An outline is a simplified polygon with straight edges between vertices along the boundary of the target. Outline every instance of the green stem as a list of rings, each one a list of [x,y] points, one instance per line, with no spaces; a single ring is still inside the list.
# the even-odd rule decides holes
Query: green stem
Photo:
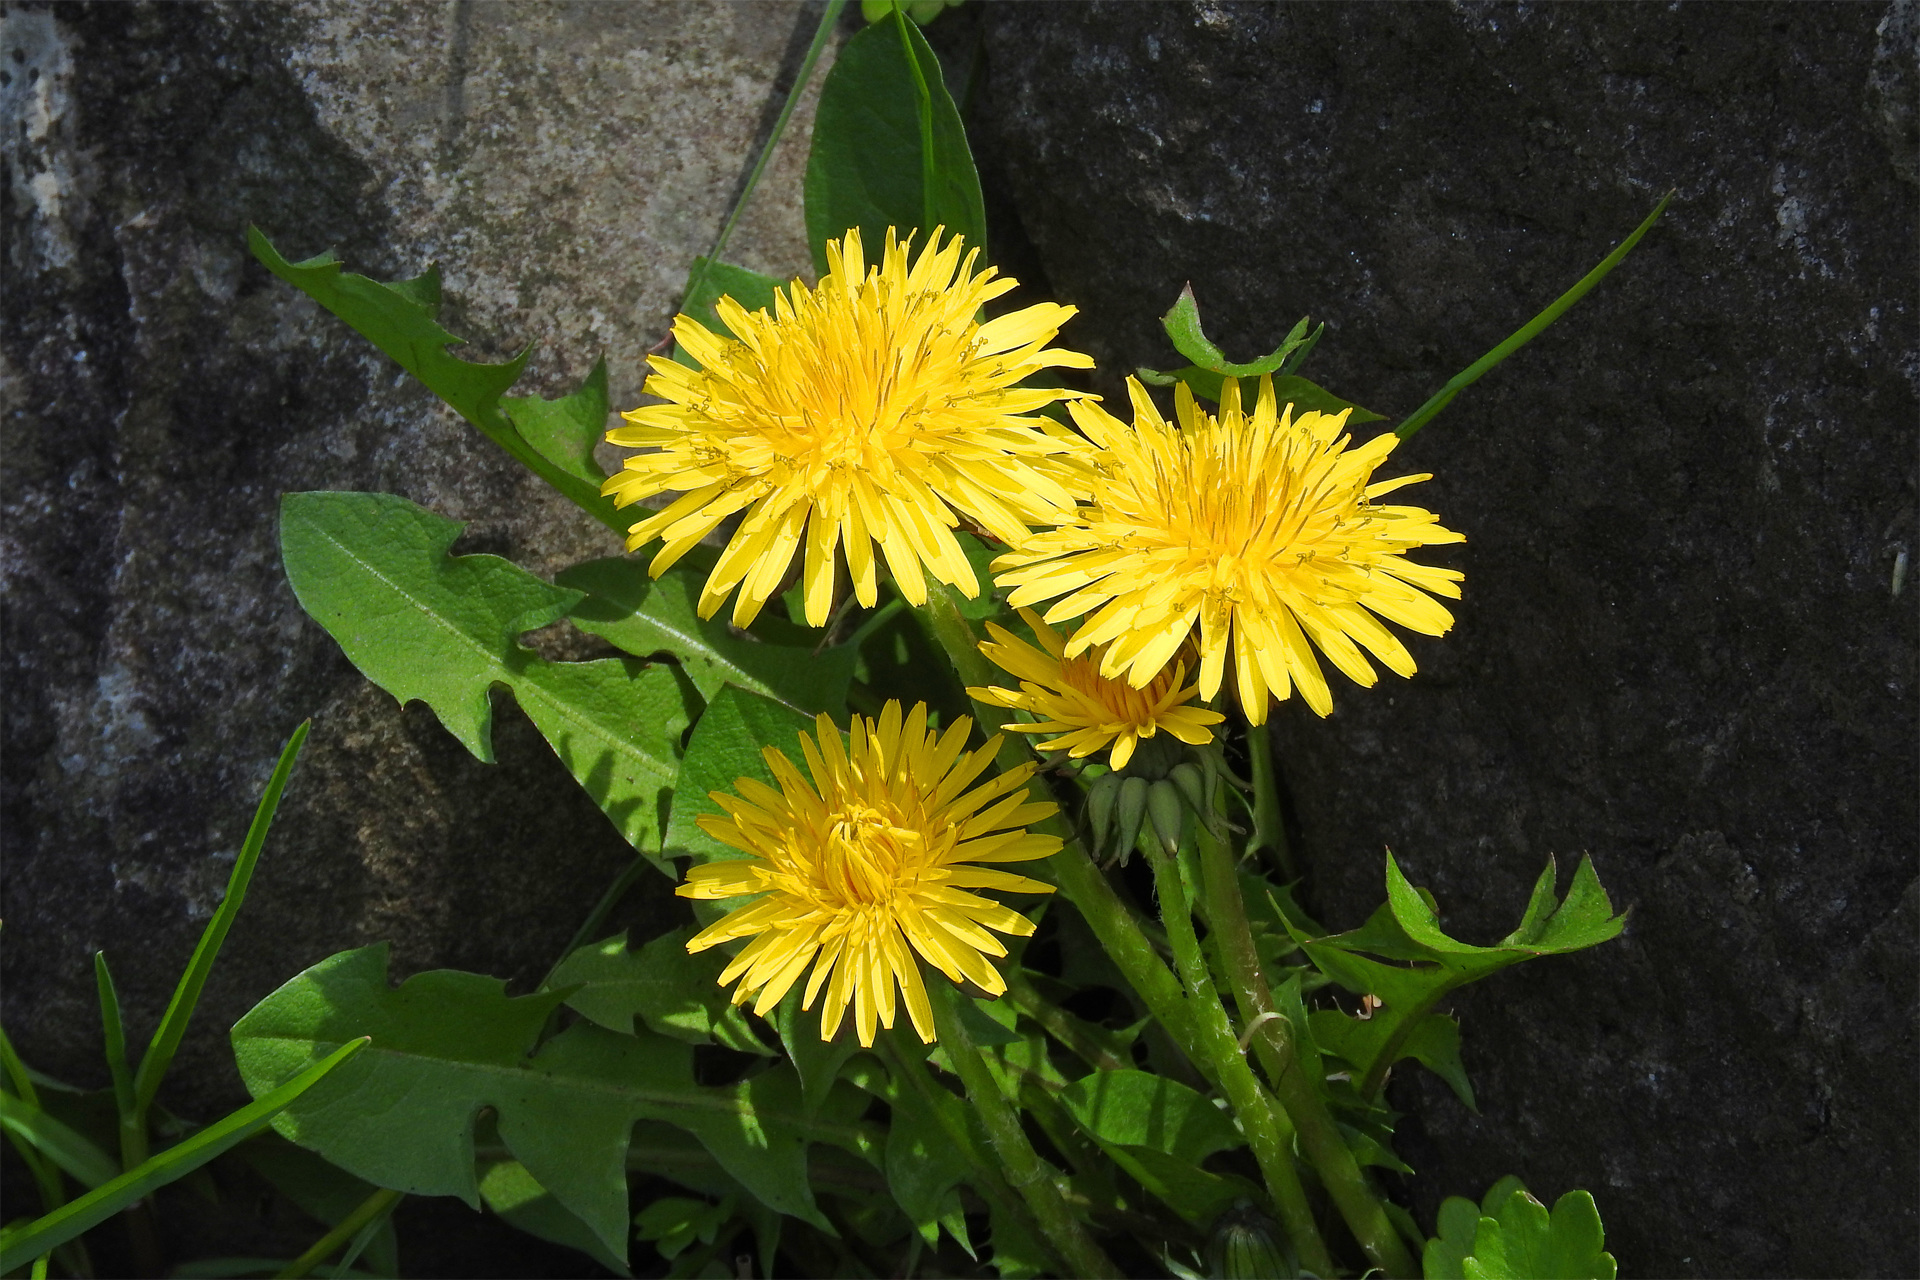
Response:
[[[944,981],[930,983],[937,1037],[965,1086],[1012,1187],[1026,1201],[1044,1237],[1067,1266],[1063,1274],[1080,1277],[1121,1277],[1121,1272],[1092,1239],[1068,1209],[1050,1167],[1035,1152],[1014,1110],[959,1016],[954,1003],[963,997]]]
[[[1265,848],[1272,851],[1282,873],[1289,882],[1299,880],[1299,873],[1285,831],[1275,770],[1270,725],[1253,725],[1248,728],[1249,767],[1255,802],[1255,812],[1253,848]]]
[[[1339,1211],[1370,1260],[1391,1276],[1418,1276],[1419,1270],[1345,1141],[1312,1080],[1303,1071],[1291,1042],[1291,1024],[1283,1017],[1268,1016],[1276,1012],[1271,993],[1261,969],[1229,847],[1202,821],[1195,825],[1212,936],[1231,979],[1235,1001],[1245,1024],[1255,1027],[1256,1048],[1279,1101],[1296,1130],[1301,1151],[1314,1166]],[[1168,917],[1170,937],[1175,930],[1163,892],[1163,915]]]
[[[1081,913],[1106,952],[1177,1045],[1191,1053],[1195,1032],[1178,982],[1163,963],[1137,921],[1061,819],[1057,818],[1035,825],[1034,830],[1062,838],[1064,848],[1046,862],[1064,896]],[[946,652],[963,686],[982,687],[993,683],[995,669],[979,651],[977,639],[948,588],[929,574],[926,579],[927,603],[915,610],[934,641]],[[1002,769],[1016,768],[1035,759],[1025,734],[1005,734],[997,758]],[[985,734],[1004,722],[1002,710],[973,700],[975,719]]]
[[[1283,1121],[1258,1082],[1240,1050],[1196,936],[1177,863],[1155,847],[1148,852],[1160,900],[1163,923],[1200,1025],[1200,1046],[1249,1140],[1280,1218],[1293,1243],[1304,1268],[1320,1275],[1333,1275],[1333,1263],[1316,1224],[1282,1127]]]
[[[405,1193],[396,1190],[383,1188],[374,1192],[314,1244],[277,1274],[276,1280],[296,1280],[307,1275],[318,1265],[342,1247],[360,1231],[395,1206]]]
[[[1460,392],[1540,333],[1602,280],[1634,247],[1659,218],[1676,192],[1669,191],[1654,210],[1622,243],[1588,274],[1520,329],[1454,378],[1396,428],[1396,435],[1403,439],[1408,438],[1439,413]]]

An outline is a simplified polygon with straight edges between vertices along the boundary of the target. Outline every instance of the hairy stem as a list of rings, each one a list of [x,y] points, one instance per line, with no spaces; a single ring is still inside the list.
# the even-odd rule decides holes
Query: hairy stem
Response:
[[[1283,1017],[1273,1017],[1274,1003],[1259,962],[1230,850],[1203,819],[1196,828],[1210,927],[1233,987],[1235,1001],[1244,1022],[1255,1027],[1256,1047],[1279,1101],[1296,1130],[1301,1151],[1314,1166],[1339,1211],[1370,1260],[1390,1276],[1415,1276],[1420,1272],[1374,1189],[1364,1176],[1312,1080],[1308,1078],[1292,1048],[1290,1023]],[[1175,929],[1162,889],[1170,937]]]
[[[1066,1265],[1064,1274],[1083,1277],[1119,1277],[1123,1275],[1070,1212],[1056,1182],[1055,1171],[1036,1153],[1021,1125],[1019,1116],[1001,1089],[959,1015],[957,1001],[963,997],[943,982],[933,982],[931,993],[937,1034],[980,1116],[1009,1183],[1026,1202],[1046,1240]]]

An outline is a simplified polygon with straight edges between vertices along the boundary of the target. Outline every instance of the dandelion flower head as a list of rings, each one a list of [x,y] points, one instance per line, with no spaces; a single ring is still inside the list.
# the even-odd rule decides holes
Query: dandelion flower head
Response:
[[[1331,694],[1315,650],[1363,687],[1377,680],[1367,655],[1404,677],[1415,672],[1414,659],[1382,619],[1424,634],[1442,635],[1454,619],[1434,596],[1459,597],[1460,572],[1414,563],[1405,554],[1416,547],[1464,540],[1423,508],[1380,504],[1378,498],[1429,475],[1374,481],[1372,475],[1399,442],[1390,431],[1355,447],[1344,430],[1348,413],[1278,411],[1270,378],[1262,378],[1254,411],[1245,413],[1236,379],[1226,379],[1217,415],[1200,408],[1184,383],[1176,388],[1176,425],[1165,420],[1137,381],[1128,380],[1135,420],[1130,428],[1093,404],[1070,404],[1074,420],[1098,447],[1091,503],[1075,520],[1034,535],[993,564],[1016,607],[1056,599],[1044,616],[1049,623],[1084,617],[1064,650],[1071,656],[1105,645],[1099,673],[1146,688],[1197,630],[1200,694],[1212,699],[1222,683],[1230,649],[1240,703],[1252,724],[1265,723],[1269,698],[1286,699],[1295,688],[1318,715],[1331,713]]]
[[[694,953],[732,939],[751,939],[720,975],[722,985],[740,979],[732,1000],[765,1015],[812,965],[802,1006],[809,1009],[825,986],[821,1038],[831,1040],[851,1003],[860,1043],[871,1046],[877,1026],[894,1026],[897,990],[922,1041],[934,1041],[932,1013],[914,954],[955,981],[970,980],[992,996],[1005,992],[1005,983],[989,958],[1008,954],[991,932],[1030,936],[1033,922],[974,891],[1051,893],[1051,885],[986,865],[1045,858],[1061,848],[1061,840],[1024,829],[1058,812],[1055,804],[1028,799],[1031,763],[972,785],[992,764],[1000,739],[964,754],[971,721],[961,717],[943,732],[929,730],[924,703],[903,717],[899,702],[889,701],[877,719],[854,716],[847,741],[823,714],[813,735],[799,735],[810,781],[775,747],[762,750],[779,790],[745,777],[736,781],[737,795],[710,793],[725,814],[700,817],[702,830],[748,856],[693,866],[677,892],[689,898],[720,899],[762,895],[710,925],[687,943]]]
[[[857,598],[869,607],[876,603],[876,548],[909,603],[925,603],[925,572],[976,596],[980,584],[952,532],[963,517],[1009,545],[1037,526],[1065,520],[1083,492],[1086,447],[1076,434],[1036,413],[1076,392],[1014,385],[1046,367],[1092,367],[1089,356],[1046,346],[1076,309],[1045,302],[981,323],[980,307],[1017,284],[989,269],[973,272],[977,251],[936,231],[915,259],[890,230],[878,264],[866,264],[858,228],[827,246],[828,272],[812,290],[799,280],[776,294],[772,311],[750,312],[728,297],[715,310],[735,338],[715,334],[683,314],[674,320],[674,338],[701,366],[700,370],[655,356],[646,390],[668,402],[630,411],[608,441],[644,449],[602,487],[621,507],[667,491],[680,496],[631,527],[628,550],[663,539],[649,569],[657,577],[733,514],[742,518],[706,583],[698,608],[708,618],[737,587],[732,621],[744,627],[783,585],[796,555],[802,555],[806,620],[820,627],[831,614],[837,547],[843,547]]]
[[[1037,649],[995,622],[985,624],[993,640],[979,644],[983,654],[1021,682],[1018,690],[996,687],[968,688],[968,693],[982,703],[1026,710],[1039,718],[1035,724],[1010,723],[1001,727],[1011,731],[1059,735],[1044,743],[1048,749],[1065,750],[1075,760],[1111,747],[1110,766],[1116,770],[1125,768],[1139,743],[1162,730],[1191,745],[1203,745],[1213,740],[1212,726],[1225,719],[1220,713],[1190,703],[1199,696],[1199,687],[1187,681],[1188,663],[1183,652],[1139,689],[1122,678],[1101,675],[1104,647],[1095,646],[1077,658],[1065,654],[1066,639],[1029,609],[1019,610],[1043,648]]]

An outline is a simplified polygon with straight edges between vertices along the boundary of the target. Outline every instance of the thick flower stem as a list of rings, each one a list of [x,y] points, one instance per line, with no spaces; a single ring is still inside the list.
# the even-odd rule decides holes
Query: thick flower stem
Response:
[[[1248,728],[1249,766],[1255,801],[1254,842],[1269,849],[1287,880],[1297,880],[1299,875],[1285,831],[1274,767],[1271,731],[1268,725],[1253,725]]]
[[[1260,965],[1229,847],[1202,822],[1195,825],[1211,930],[1233,986],[1235,1001],[1245,1024],[1256,1027],[1257,1048],[1278,1100],[1295,1127],[1302,1153],[1313,1164],[1334,1203],[1370,1260],[1390,1276],[1416,1276],[1420,1271],[1338,1129],[1334,1119],[1294,1053],[1289,1022],[1277,1013]],[[1175,931],[1172,919],[1168,919],[1169,936]]]
[[[1062,838],[1064,848],[1044,864],[1053,874],[1063,894],[1083,916],[1106,952],[1174,1041],[1194,1057],[1195,1029],[1180,988],[1127,908],[1063,822],[1056,818],[1030,829]],[[994,682],[995,670],[978,649],[977,639],[949,589],[929,574],[927,581],[927,603],[916,610],[932,637],[946,653],[963,685],[981,688]],[[998,759],[1003,770],[1032,762],[1031,747],[1020,734],[1005,734]],[[973,702],[976,720],[989,735],[1005,716],[1003,710]]]
[[[1260,1086],[1237,1043],[1196,936],[1176,860],[1155,849],[1150,855],[1167,935],[1199,1025],[1198,1045],[1245,1131],[1279,1215],[1305,1269],[1320,1275],[1333,1275],[1333,1263],[1316,1224],[1271,1098]]]
[[[1020,1122],[1019,1116],[1004,1094],[959,1015],[956,1002],[962,997],[948,985],[937,981],[929,984],[938,1038],[977,1110],[1008,1181],[1026,1202],[1047,1241],[1066,1264],[1065,1274],[1083,1277],[1119,1277],[1123,1274],[1095,1243],[1065,1204],[1051,1169],[1034,1150]]]

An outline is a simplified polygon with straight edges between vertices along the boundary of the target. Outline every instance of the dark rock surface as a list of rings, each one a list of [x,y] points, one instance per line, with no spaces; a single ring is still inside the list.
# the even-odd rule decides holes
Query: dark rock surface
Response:
[[[479,437],[354,333],[257,266],[244,247],[248,222],[265,227],[291,258],[335,247],[352,268],[389,280],[443,260],[453,328],[487,360],[538,343],[526,388],[559,395],[607,352],[617,403],[634,403],[644,351],[663,333],[689,261],[718,230],[784,62],[800,6],[383,4],[8,6],[0,71],[7,136],[4,200],[4,760],[0,778],[6,1030],[33,1066],[90,1088],[105,1084],[90,952],[108,950],[138,1049],[151,1032],[224,885],[259,793],[288,734],[308,715],[316,724],[259,869],[161,1101],[208,1120],[245,1098],[226,1039],[231,1022],[293,973],[338,950],[387,937],[402,971],[450,965],[535,982],[632,853],[510,702],[496,715],[497,768],[471,759],[423,705],[403,710],[360,677],[293,599],[279,564],[275,511],[282,491],[323,488],[392,491],[471,523],[462,548],[507,554],[538,573],[618,549],[618,543]],[[807,262],[796,193],[804,148],[785,147],[736,241],[750,266],[788,271]],[[662,928],[663,880],[635,908]]]
[[[1423,1072],[1394,1085],[1420,1215],[1516,1171],[1543,1197],[1591,1187],[1625,1275],[1912,1275],[1916,1266],[1916,592],[1898,574],[1914,550],[1916,421],[1915,7],[1903,5],[998,5],[985,13],[988,61],[979,145],[1004,180],[1055,291],[1084,310],[1067,335],[1112,370],[1173,360],[1156,320],[1188,279],[1228,356],[1249,360],[1305,313],[1329,323],[1307,373],[1397,420],[1579,277],[1674,187],[1666,218],[1611,280],[1399,451],[1394,472],[1434,471],[1416,498],[1470,538],[1447,559],[1468,574],[1455,632],[1414,646],[1421,673],[1339,693],[1331,721],[1288,707],[1276,728],[1317,909],[1334,926],[1354,925],[1382,898],[1382,847],[1433,890],[1457,935],[1486,942],[1510,930],[1547,855],[1591,854],[1616,903],[1634,908],[1627,936],[1603,950],[1503,974],[1457,999],[1480,1115]]]

